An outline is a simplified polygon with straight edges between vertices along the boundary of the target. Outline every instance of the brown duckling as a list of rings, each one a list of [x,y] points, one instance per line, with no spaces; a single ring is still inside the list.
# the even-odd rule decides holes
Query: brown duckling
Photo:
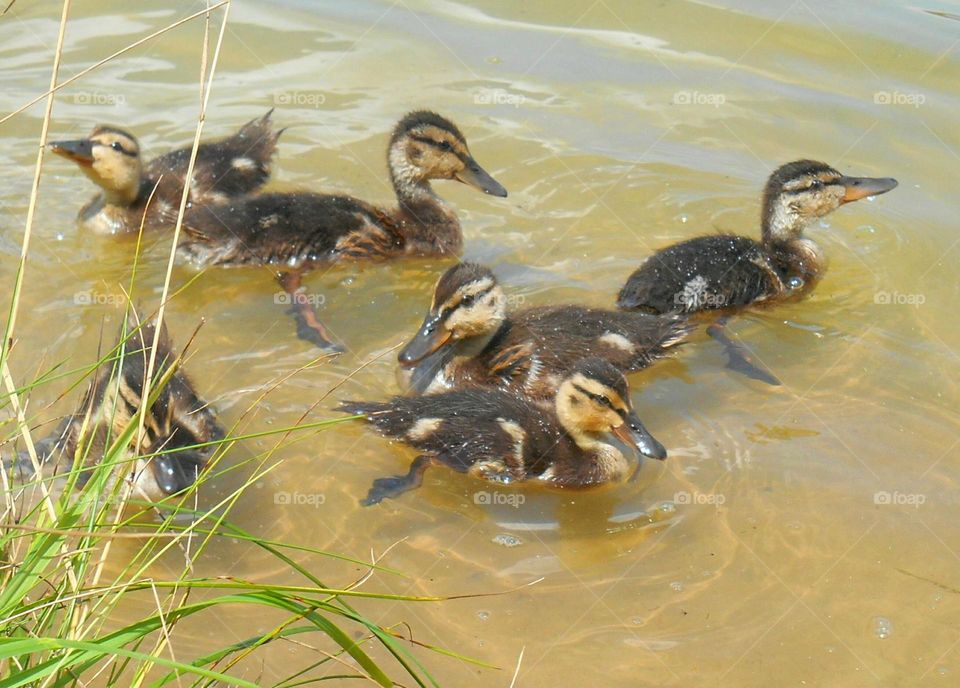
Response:
[[[710,235],[693,238],[662,249],[647,258],[629,278],[619,294],[617,307],[658,314],[715,311],[731,313],[751,305],[771,304],[790,299],[798,299],[810,293],[825,270],[826,262],[819,245],[804,236],[805,229],[815,220],[828,214],[844,204],[893,190],[899,183],[893,178],[847,177],[823,162],[800,160],[783,165],[770,176],[763,194],[760,241],[737,235]],[[734,344],[721,332],[725,317],[711,327],[711,334],[727,344],[732,366],[776,384],[767,371],[749,368],[755,366],[743,352],[729,348]]]
[[[557,388],[552,409],[546,409],[520,395],[497,389],[469,387],[439,394],[416,397],[397,397],[387,402],[343,402],[338,410],[364,416],[384,436],[398,439],[423,452],[414,461],[406,475],[377,479],[362,504],[371,505],[420,486],[425,470],[436,463],[483,479],[500,482],[533,481],[564,488],[585,488],[630,477],[630,462],[621,450],[603,438],[608,433],[637,448],[643,455],[661,460],[666,458],[666,450],[645,428],[632,409],[626,378],[611,364],[600,359],[585,359],[574,366]]]
[[[180,359],[174,352],[165,325],[160,332],[154,369],[156,382],[151,387],[151,394],[158,394],[146,414],[143,440],[138,444],[134,432],[125,455],[136,459],[134,465],[122,467],[123,472],[132,478],[137,496],[155,501],[180,492],[193,484],[214,450],[214,446],[195,446],[223,439],[224,433],[209,407],[200,399],[190,381],[180,369]],[[154,322],[139,323],[135,314],[131,314],[117,344],[115,355],[101,365],[76,412],[64,419],[53,433],[35,446],[40,464],[52,464],[55,472],[69,470],[77,461],[88,468],[101,461],[109,449],[136,419],[135,415],[140,408],[148,364],[156,326]],[[26,479],[33,475],[33,465],[28,455],[22,451],[13,463],[14,472]],[[78,475],[77,487],[81,487],[90,479],[89,470]],[[160,381],[172,367],[174,371],[159,391]]]
[[[411,387],[417,393],[432,393],[464,384],[494,385],[540,399],[553,397],[561,381],[581,358],[588,357],[603,358],[624,373],[643,369],[664,356],[690,333],[691,327],[684,318],[565,305],[528,308],[507,313],[507,298],[490,269],[477,263],[464,262],[449,268],[437,281],[432,303],[418,332],[397,356],[401,365],[411,369]]]
[[[81,227],[98,234],[137,233],[143,221],[145,228],[168,226],[175,221],[180,202],[192,147],[181,148],[155,158],[146,165],[142,161],[139,143],[133,134],[123,129],[103,125],[95,127],[86,139],[53,142],[48,145],[53,152],[76,163],[82,172],[101,188],[101,192],[81,209],[78,218]],[[270,175],[271,160],[281,131],[272,131],[271,111],[247,123],[231,136],[220,140],[199,144],[188,202],[196,205],[221,201],[253,191],[263,185]]]
[[[226,266],[255,265],[272,267],[280,273],[280,282],[292,297],[300,337],[331,349],[330,336],[316,318],[309,303],[298,292],[301,272],[339,260],[389,259],[404,256],[453,256],[462,249],[462,235],[455,211],[434,193],[430,180],[454,179],[501,198],[508,192],[479,165],[469,151],[465,137],[452,122],[430,111],[415,111],[406,116],[395,126],[387,151],[389,172],[398,203],[394,208],[379,207],[350,196],[301,192],[253,194],[218,205],[193,208],[185,223],[188,236],[179,249],[181,256],[198,266],[219,265]]]

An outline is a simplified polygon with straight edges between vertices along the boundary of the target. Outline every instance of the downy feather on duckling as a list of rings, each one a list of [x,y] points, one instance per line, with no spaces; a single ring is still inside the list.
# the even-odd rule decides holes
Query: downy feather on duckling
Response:
[[[815,220],[828,214],[844,204],[893,190],[899,182],[891,178],[847,177],[823,162],[800,160],[783,165],[771,174],[764,189],[760,241],[737,235],[710,235],[693,238],[662,249],[647,258],[629,278],[620,292],[617,303],[619,308],[658,314],[716,312],[721,316],[708,327],[708,333],[725,346],[729,368],[772,385],[779,385],[780,381],[745,349],[726,334],[724,327],[731,313],[753,305],[772,305],[783,301],[803,298],[813,290],[826,268],[826,260],[819,246],[804,235],[805,229]]]
[[[750,305],[804,296],[812,290],[826,267],[824,256],[816,243],[804,236],[805,229],[815,220],[828,214],[844,204],[893,190],[899,182],[891,178],[847,177],[823,162],[800,160],[780,166],[769,178],[764,191],[760,241],[737,235],[709,235],[686,240],[655,252],[629,277],[618,297],[617,307],[656,313],[691,313],[709,310],[734,310]]]
[[[666,458],[666,450],[645,428],[631,406],[627,381],[613,365],[600,359],[586,359],[577,363],[561,382],[554,396],[553,408],[547,409],[523,396],[499,389],[468,387],[439,394],[416,397],[397,397],[387,402],[342,402],[339,411],[364,416],[382,435],[397,439],[421,451],[406,475],[377,479],[362,503],[368,506],[420,486],[425,470],[432,465],[442,465],[479,478],[498,482],[533,481],[564,488],[584,488],[629,478],[631,462],[618,447],[605,440],[607,433],[638,449],[643,455],[661,460]]]
[[[387,151],[389,173],[398,203],[394,208],[376,206],[351,196],[305,192],[279,192],[247,195],[222,204],[193,208],[185,220],[186,237],[178,249],[180,256],[198,267],[255,265],[273,267],[294,304],[299,336],[324,348],[335,348],[329,335],[315,317],[309,303],[298,293],[302,272],[339,260],[387,259],[408,256],[453,256],[462,249],[462,235],[456,212],[433,191],[430,180],[457,180],[493,196],[506,197],[508,192],[479,165],[469,151],[465,137],[452,122],[430,111],[416,111],[405,116],[395,127]]]
[[[450,268],[437,280],[432,303],[418,332],[398,355],[399,363],[409,369],[413,392],[432,393],[464,384],[500,386],[536,398],[553,397],[559,384],[580,359],[587,357],[603,358],[624,373],[637,371],[664,357],[690,333],[691,327],[684,318],[565,305],[528,308],[508,312],[507,299],[492,270],[476,263],[464,262]]]
[[[155,401],[146,411],[142,441],[138,443],[135,432],[123,453],[136,461],[121,467],[122,472],[133,480],[136,497],[157,501],[183,491],[194,482],[207,463],[215,448],[194,446],[223,439],[224,432],[206,403],[199,397],[190,381],[180,368],[181,361],[174,351],[164,324],[160,329],[151,395],[156,394]],[[115,349],[116,354],[101,364],[75,413],[65,418],[51,434],[36,444],[35,449],[42,468],[48,465],[54,474],[68,471],[76,464],[91,468],[103,459],[107,451],[130,425],[141,406],[151,348],[156,330],[155,321],[140,323],[135,313],[130,313]],[[28,480],[34,473],[32,461],[26,452],[20,452],[13,463],[13,474]],[[85,485],[90,476],[89,469],[78,476],[77,487]],[[160,383],[169,373],[169,378],[161,388]]]
[[[81,171],[102,190],[79,211],[78,221],[82,228],[100,234],[136,233],[143,222],[146,229],[171,225],[175,221],[184,187],[192,146],[171,151],[144,164],[137,138],[125,129],[100,124],[84,139],[52,142],[48,145],[53,152],[76,163]],[[250,121],[230,137],[199,144],[188,202],[195,205],[224,201],[231,197],[252,192],[264,184],[270,175],[271,161],[280,132],[272,129],[271,110],[261,117]]]

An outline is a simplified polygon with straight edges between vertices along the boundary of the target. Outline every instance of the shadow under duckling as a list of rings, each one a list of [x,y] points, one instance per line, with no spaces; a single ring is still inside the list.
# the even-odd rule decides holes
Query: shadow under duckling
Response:
[[[431,305],[418,332],[398,355],[399,363],[407,370],[411,392],[429,394],[462,385],[496,386],[539,399],[552,398],[561,382],[582,358],[603,358],[624,373],[638,371],[666,356],[689,335],[692,327],[685,318],[566,305],[536,307],[507,312],[508,300],[492,271],[483,265],[465,261],[450,268],[437,280]]]
[[[629,278],[619,293],[617,307],[627,310],[638,310],[654,314],[720,312],[725,315],[708,327],[708,332],[726,346],[731,368],[772,384],[779,384],[778,380],[725,334],[723,328],[730,314],[749,306],[767,305],[803,298],[813,290],[826,268],[826,260],[819,246],[803,234],[810,224],[847,203],[888,192],[899,184],[894,178],[847,177],[825,163],[809,160],[799,160],[781,166],[770,175],[763,193],[760,242],[748,237],[722,234],[697,237],[661,249],[646,259]]]
[[[152,229],[171,225],[175,222],[185,182],[192,146],[171,151],[144,164],[137,138],[128,131],[117,127],[99,125],[84,139],[52,142],[48,145],[52,152],[77,164],[80,170],[102,190],[79,211],[78,222],[82,228],[97,234],[137,233],[141,226]],[[252,192],[264,184],[270,176],[271,163],[281,131],[272,130],[272,109],[264,115],[247,123],[231,136],[216,141],[201,143],[198,148],[188,202],[195,205],[226,201],[230,197]]]
[[[469,151],[465,137],[453,122],[429,111],[415,111],[403,117],[394,129],[387,150],[389,173],[398,204],[393,208],[376,206],[351,196],[303,192],[253,194],[222,204],[193,208],[185,220],[186,237],[178,249],[181,257],[199,267],[258,265],[276,269],[282,286],[290,295],[300,337],[324,348],[338,349],[329,332],[318,320],[310,302],[298,291],[305,271],[340,260],[380,260],[411,256],[445,256],[459,254],[463,243],[458,215],[431,189],[431,180],[457,180],[493,196],[506,197],[508,192],[480,166]]]
[[[421,486],[424,472],[432,465],[444,465],[459,472],[494,482],[532,481],[563,488],[586,488],[627,478],[630,474],[630,461],[618,447],[604,440],[607,433],[636,448],[645,456],[661,460],[667,457],[666,449],[645,428],[631,406],[627,383],[622,373],[610,363],[596,358],[578,362],[557,388],[552,409],[544,408],[523,396],[498,389],[468,387],[434,395],[415,397],[397,397],[387,402],[343,402],[337,410],[363,416],[383,435],[400,440],[423,452],[412,463],[406,475],[377,479],[362,503],[368,506]]]
[[[126,456],[136,461],[123,472],[133,480],[135,496],[155,502],[181,492],[193,484],[213,453],[216,446],[195,446],[221,440],[225,434],[212,412],[180,368],[181,361],[174,351],[164,324],[160,329],[151,394],[157,397],[145,414],[143,439],[138,444],[135,432],[125,452]],[[51,466],[54,473],[68,471],[76,464],[91,467],[102,461],[106,453],[136,418],[141,405],[147,369],[156,328],[155,322],[140,323],[135,313],[131,312],[117,342],[116,355],[101,365],[76,412],[62,421],[54,432],[35,445],[40,467]],[[26,452],[20,452],[8,470],[21,479],[28,480],[34,476],[34,466]],[[78,474],[76,487],[82,487],[89,481],[90,469]],[[159,391],[160,381],[169,373],[169,378]]]

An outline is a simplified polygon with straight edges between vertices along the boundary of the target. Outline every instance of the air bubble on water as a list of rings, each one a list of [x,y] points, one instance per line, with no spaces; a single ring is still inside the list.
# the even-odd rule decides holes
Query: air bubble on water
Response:
[[[341,286],[350,286],[354,284],[356,280],[357,279],[353,276],[349,276],[344,278],[341,282]]]
[[[631,618],[631,622],[635,625],[643,625],[644,621],[642,617],[633,617]]]
[[[828,221],[821,219],[819,222],[819,226],[824,229],[828,229],[832,225]]]
[[[804,280],[797,276],[791,276],[788,281],[788,286],[791,290],[795,290],[804,287]]]
[[[667,501],[660,504],[659,510],[665,513],[672,513],[676,512],[676,506],[673,502]]]
[[[893,624],[888,618],[882,617],[875,617],[873,620],[873,630],[876,637],[882,640],[891,637],[893,630]]]
[[[942,676],[946,676],[949,672],[948,668],[942,666],[937,668],[937,673]]]
[[[492,538],[492,542],[499,545],[510,548],[519,546],[523,544],[521,539],[511,534],[505,534],[501,533]]]
[[[483,610],[479,610],[476,614],[478,619],[481,621],[486,621],[490,618],[491,614],[489,611]]]
[[[687,223],[688,221],[688,216],[685,214],[681,214],[679,217],[681,223]]]
[[[64,233],[60,232],[58,232],[55,237],[57,241],[63,241],[65,237]]]
[[[674,581],[670,583],[670,587],[673,591],[678,592],[682,592],[684,588],[683,583],[679,581]]]

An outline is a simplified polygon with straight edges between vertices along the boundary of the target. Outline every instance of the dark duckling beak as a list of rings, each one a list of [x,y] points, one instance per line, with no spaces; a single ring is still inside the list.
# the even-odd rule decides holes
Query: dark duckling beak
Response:
[[[667,449],[649,433],[632,409],[628,414],[623,424],[613,430],[613,434],[624,443],[635,446],[641,454],[647,457],[662,460],[667,459]]]
[[[483,169],[471,156],[466,161],[466,165],[463,170],[455,174],[455,178],[459,181],[482,191],[487,194],[499,197],[507,197],[508,193],[506,189]]]
[[[62,141],[52,142],[48,144],[49,149],[56,154],[73,161],[79,165],[84,166],[91,166],[94,161],[92,150],[92,142],[88,139],[80,139],[82,140]]]
[[[862,199],[866,197],[878,195],[888,192],[898,186],[898,181],[893,178],[846,177],[842,177],[838,182],[845,187],[846,192],[841,202],[846,203]]]
[[[451,332],[440,327],[440,316],[428,312],[419,330],[398,355],[398,360],[401,365],[412,366],[419,362],[445,345],[451,337]]]

